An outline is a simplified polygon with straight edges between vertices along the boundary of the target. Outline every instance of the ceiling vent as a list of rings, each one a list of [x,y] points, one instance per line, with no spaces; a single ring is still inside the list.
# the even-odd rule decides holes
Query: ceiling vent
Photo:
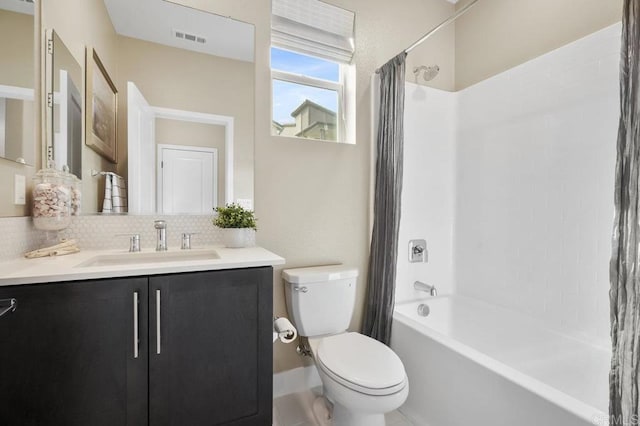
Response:
[[[173,34],[176,38],[187,41],[202,44],[206,44],[206,38],[201,36],[196,35],[183,31],[174,29]]]

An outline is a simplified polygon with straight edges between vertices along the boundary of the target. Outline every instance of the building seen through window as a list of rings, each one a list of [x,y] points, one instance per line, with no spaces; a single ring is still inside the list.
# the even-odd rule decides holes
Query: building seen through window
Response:
[[[341,70],[341,64],[327,60],[272,47],[271,51],[272,85],[272,98],[273,102],[272,117],[272,134],[276,135],[334,141],[341,141],[341,122],[340,115],[343,92],[343,80]]]

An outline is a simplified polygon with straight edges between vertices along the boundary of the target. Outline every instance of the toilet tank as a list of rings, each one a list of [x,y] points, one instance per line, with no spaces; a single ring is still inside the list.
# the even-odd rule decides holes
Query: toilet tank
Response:
[[[283,270],[287,307],[289,314],[300,335],[310,337],[339,333],[347,330],[350,323],[354,308],[356,292],[356,283],[358,272],[356,268],[339,265],[324,266],[292,269]]]

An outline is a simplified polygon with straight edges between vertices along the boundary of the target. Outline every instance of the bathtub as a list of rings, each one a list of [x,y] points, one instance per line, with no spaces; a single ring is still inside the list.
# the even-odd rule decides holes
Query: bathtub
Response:
[[[395,307],[391,346],[403,361],[410,384],[410,393],[407,401],[400,410],[418,426],[566,426],[607,425],[608,397],[608,375],[610,363],[610,350],[581,341],[546,328],[539,322],[517,313],[476,300],[455,296],[443,296],[400,304]],[[422,303],[427,304],[431,313],[425,317],[417,315],[417,308]]]

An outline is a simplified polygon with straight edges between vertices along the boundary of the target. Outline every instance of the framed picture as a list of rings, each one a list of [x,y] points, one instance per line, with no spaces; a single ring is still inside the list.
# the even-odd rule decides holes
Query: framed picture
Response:
[[[95,50],[87,47],[86,60],[86,97],[85,101],[86,115],[86,133],[85,144],[113,163],[117,163],[117,90]]]

